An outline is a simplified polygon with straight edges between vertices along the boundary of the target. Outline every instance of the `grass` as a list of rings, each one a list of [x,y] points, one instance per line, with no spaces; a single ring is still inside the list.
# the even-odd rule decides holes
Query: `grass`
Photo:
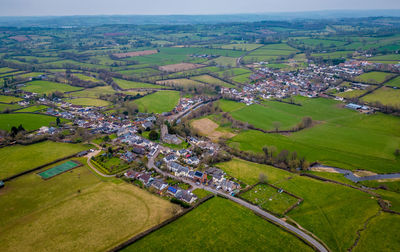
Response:
[[[245,74],[234,76],[232,79],[233,81],[238,82],[243,84],[248,83],[251,81],[249,78],[252,74],[253,73],[245,73]]]
[[[278,214],[282,214],[290,207],[295,204],[299,200],[285,193],[280,193],[274,188],[265,184],[259,184],[252,189],[240,195],[240,197],[245,199],[251,202],[255,205],[257,205],[266,210],[270,212]]]
[[[190,79],[201,82],[218,86],[230,88],[235,88],[235,86],[226,82],[211,76],[209,75],[205,74],[203,75],[195,76],[190,78]]]
[[[160,91],[146,96],[134,101],[134,103],[138,105],[139,111],[143,112],[152,113],[157,113],[168,112],[172,110],[178,104],[180,96],[179,92],[175,91]]]
[[[389,78],[390,78],[395,75],[394,74],[382,72],[377,72],[375,71],[371,72],[365,73],[355,78],[355,80],[360,82],[374,84],[380,84],[387,80]]]
[[[16,111],[16,113],[31,112],[39,112],[47,109],[48,107],[44,105],[32,105],[34,106],[30,106]]]
[[[205,85],[205,84],[199,82],[194,80],[181,78],[183,79],[171,79],[167,80],[157,81],[157,84],[162,85],[170,86],[175,87],[175,86],[184,87],[193,87]]]
[[[2,164],[2,167],[0,171],[0,178],[4,178],[36,167],[53,161],[60,158],[70,155],[89,148],[88,146],[77,144],[58,143],[56,142],[46,141],[39,143],[25,146],[21,145],[17,145],[6,147],[0,149],[0,160]]]
[[[369,251],[373,252],[392,251],[398,251],[400,248],[400,239],[398,239],[398,230],[400,230],[400,216],[395,214],[381,213],[379,216],[371,220],[368,224],[366,230],[361,233],[361,237],[357,245],[353,251]]]
[[[102,82],[102,81],[94,77],[79,73],[74,73],[73,76],[81,80],[91,82]]]
[[[198,189],[200,188],[193,190],[192,193],[196,195],[198,199],[201,199],[205,197],[210,194],[211,194],[211,193],[203,189]]]
[[[293,236],[270,223],[262,219],[254,214],[249,210],[228,200],[220,198],[213,198],[174,222],[152,233],[140,240],[124,249],[124,251],[162,251],[166,249],[173,251],[230,251],[228,250],[250,251],[265,250],[266,247],[270,251],[294,250],[303,251],[311,250],[312,249]]]
[[[218,65],[221,66],[232,66],[230,67],[236,66],[236,60],[238,59],[230,57],[221,56],[215,59],[210,60],[209,62],[213,62]]]
[[[367,194],[357,190],[335,184],[323,182],[291,173],[269,166],[257,164],[237,159],[233,159],[232,161],[216,165],[229,174],[249,184],[254,184],[258,179],[259,173],[264,173],[269,183],[281,188],[303,198],[304,202],[289,213],[288,215],[303,227],[314,234],[325,242],[332,251],[344,251],[352,245],[356,237],[356,231],[362,227],[367,218],[378,212],[379,207],[375,199],[373,199]]]
[[[271,126],[267,123],[273,120],[281,122],[283,128],[287,125],[300,121],[302,117],[309,116],[320,123],[311,128],[296,132],[289,135],[271,134],[265,134],[261,132],[252,130],[244,131],[227,141],[232,147],[247,151],[257,152],[261,153],[264,146],[275,146],[279,150],[286,149],[290,151],[296,151],[299,156],[304,157],[309,161],[318,161],[324,164],[351,170],[364,169],[379,173],[392,172],[399,172],[400,160],[393,154],[400,144],[399,118],[382,114],[364,115],[348,109],[340,108],[340,103],[333,100],[317,98],[319,99],[303,99],[303,106],[298,106],[276,102],[266,102],[265,112],[258,114],[245,107],[229,112],[233,115],[237,115],[243,109],[247,114],[246,120],[253,124],[267,128]]]
[[[87,167],[85,157],[78,160],[85,165],[47,180],[43,181],[37,174],[29,174],[7,183],[0,193],[2,199],[0,203],[0,224],[2,228],[0,232],[0,242],[6,251],[11,250],[26,251],[33,250],[37,251],[52,250],[75,251],[103,251],[108,250],[135,235],[171,217],[172,213],[170,203],[134,186],[114,180],[99,178]]]
[[[7,67],[4,67],[0,68],[0,74],[11,72],[16,71],[16,69],[11,68]]]
[[[400,106],[400,90],[398,89],[394,89],[386,87],[382,87],[367,95],[363,97],[362,96],[362,100],[366,102],[371,103],[379,102],[384,105],[396,106]]]
[[[397,87],[400,88],[400,76],[397,77],[391,80],[384,84],[387,86]]]
[[[42,75],[45,73],[41,72],[29,72],[31,73],[22,74],[15,77],[22,78],[27,78],[36,77],[40,75]]]
[[[36,114],[13,113],[9,113],[11,114],[0,114],[0,129],[6,130],[9,131],[14,126],[18,127],[21,123],[25,130],[30,131],[38,129],[42,126],[49,126],[49,124],[56,121],[56,118],[51,116]]]
[[[75,91],[80,89],[82,88],[75,87],[65,84],[48,81],[34,81],[26,83],[26,86],[21,88],[23,90],[29,92],[43,94],[49,94],[56,91],[62,92],[66,92]]]
[[[98,98],[102,95],[106,95],[110,94],[111,95],[116,93],[116,91],[110,86],[98,86],[100,87],[90,88],[80,91],[71,93],[68,95],[75,97],[81,97],[94,98]]]
[[[351,55],[352,55],[354,51],[335,51],[337,52],[324,53],[320,53],[312,54],[313,57],[321,57],[325,59],[345,58],[348,58],[349,53]]]
[[[238,110],[245,107],[247,106],[243,103],[240,103],[228,100],[218,100],[216,104],[225,112],[230,112]]]
[[[0,102],[0,112],[2,112],[6,110],[15,110],[21,108],[21,106],[17,104],[1,104]]]
[[[14,103],[22,100],[24,100],[18,97],[10,96],[0,95],[0,102],[5,103]]]
[[[99,99],[89,98],[74,98],[76,99],[71,99],[65,100],[68,102],[75,105],[83,106],[87,106],[104,107],[108,106],[111,104],[110,102]]]
[[[114,81],[120,88],[125,89],[142,88],[162,88],[161,86],[147,83],[132,81],[125,80],[121,79],[113,78]]]
[[[253,43],[246,44],[243,43],[239,44],[229,44],[221,45],[220,47],[224,49],[240,50],[245,51],[249,51],[253,50],[262,46],[262,44],[251,44]]]
[[[336,96],[337,96],[349,99],[352,98],[356,98],[366,93],[368,91],[366,90],[350,90],[352,91],[348,91],[336,94]]]

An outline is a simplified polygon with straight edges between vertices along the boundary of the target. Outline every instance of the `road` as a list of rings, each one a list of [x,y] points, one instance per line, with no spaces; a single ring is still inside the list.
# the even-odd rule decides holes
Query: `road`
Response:
[[[319,242],[311,236],[296,227],[291,225],[286,222],[267,212],[258,207],[247,202],[239,198],[231,196],[230,194],[224,193],[207,186],[203,185],[198,185],[192,181],[183,178],[177,177],[173,175],[163,171],[154,165],[154,160],[159,153],[159,149],[153,157],[149,158],[148,163],[148,167],[155,169],[159,173],[167,177],[170,177],[180,181],[184,182],[191,185],[194,189],[199,188],[206,190],[217,195],[223,196],[261,215],[267,219],[280,226],[285,228],[285,229],[289,230],[297,236],[302,239],[313,245],[318,251],[325,252],[329,251]]]
[[[94,143],[90,143],[93,145],[97,147],[98,149],[92,152],[90,152],[86,155],[87,159],[87,163],[89,167],[93,170],[99,175],[103,177],[113,177],[116,175],[108,175],[104,174],[98,170],[96,168],[90,161],[91,159],[91,157],[98,155],[101,151],[101,147],[98,145]]]

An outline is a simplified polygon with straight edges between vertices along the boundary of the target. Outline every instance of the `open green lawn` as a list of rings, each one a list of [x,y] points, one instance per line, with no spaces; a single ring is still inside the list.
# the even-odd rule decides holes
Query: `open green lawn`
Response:
[[[349,54],[350,56],[355,52],[353,51],[334,51],[336,52],[324,53],[320,53],[312,54],[313,57],[321,57],[325,59],[343,58],[347,58]]]
[[[20,145],[5,147],[0,149],[0,160],[2,164],[0,171],[0,179],[31,169],[36,167],[53,161],[58,159],[78,152],[84,150],[89,149],[89,146],[78,144],[59,143],[50,141],[24,146]]]
[[[21,108],[21,106],[17,104],[4,104],[0,103],[0,112],[2,112],[6,110],[15,110]]]
[[[305,116],[310,116],[313,120],[320,121],[314,127],[287,135],[273,134],[265,134],[261,132],[252,130],[244,131],[229,140],[229,144],[233,147],[248,151],[261,152],[264,146],[275,146],[279,150],[286,149],[290,151],[296,151],[300,156],[304,157],[309,161],[318,161],[324,164],[352,170],[357,169],[364,169],[374,171],[378,173],[393,172],[399,172],[400,160],[394,156],[394,152],[400,145],[400,118],[382,114],[364,115],[348,109],[340,108],[338,102],[332,100],[319,98],[320,99],[305,99],[302,106],[298,106],[276,102],[266,102],[265,114],[258,114],[247,107],[230,112],[234,116],[243,116],[240,112],[242,109],[247,113],[247,117],[242,117],[249,123],[271,129],[271,121],[279,121],[283,127],[299,121]],[[269,118],[276,116],[273,120]]]
[[[325,242],[332,251],[345,251],[353,244],[356,237],[356,231],[361,228],[366,220],[378,212],[379,207],[376,200],[367,194],[357,190],[335,184],[323,182],[291,173],[269,166],[257,164],[237,159],[233,159],[231,162],[223,163],[217,165],[229,174],[249,184],[254,184],[258,179],[260,173],[264,173],[269,183],[288,191],[303,198],[304,202],[289,213],[288,215],[303,227],[314,234]]]
[[[386,87],[387,86],[397,87],[400,88],[400,76],[397,77],[385,83]]]
[[[56,91],[63,92],[67,92],[74,91],[82,89],[82,88],[72,86],[65,84],[48,81],[34,81],[26,83],[26,86],[21,88],[23,90],[29,92],[43,94],[49,94]]]
[[[182,79],[173,79],[163,80],[157,81],[157,84],[162,85],[174,87],[193,87],[205,85],[206,84],[190,79],[180,78]]]
[[[244,84],[246,84],[252,81],[248,78],[253,74],[251,73],[245,73],[245,74],[234,76],[232,79],[233,81],[238,82]]]
[[[5,103],[14,103],[22,100],[24,100],[18,97],[10,96],[0,95],[0,102]]]
[[[311,248],[306,245],[295,237],[272,224],[255,215],[249,210],[228,200],[219,197],[211,199],[189,213],[170,224],[154,232],[124,249],[123,251],[163,251],[167,248],[171,251],[258,251],[264,250],[273,251],[311,251]]]
[[[31,73],[27,73],[16,76],[16,77],[25,79],[26,78],[36,77],[40,75],[42,75],[45,73],[41,72],[29,72]]]
[[[272,187],[265,184],[259,184],[252,189],[240,195],[240,197],[245,199],[251,202],[255,205],[257,205],[266,210],[273,213],[278,214],[282,214],[290,207],[295,204],[299,200],[285,193],[279,193],[278,190]]]
[[[7,67],[4,67],[0,68],[0,74],[11,72],[16,71],[16,69],[11,68]]]
[[[79,73],[74,73],[73,76],[80,79],[84,81],[95,82],[102,82],[102,81],[94,77]]]
[[[31,106],[15,111],[16,113],[31,112],[39,112],[47,109],[48,107],[44,105],[34,105],[32,106]]]
[[[76,99],[71,99],[65,100],[68,102],[75,105],[85,106],[89,106],[104,107],[109,106],[111,103],[107,101],[99,99],[91,98],[74,98]]]
[[[219,58],[213,59],[208,62],[206,62],[206,64],[210,62],[214,62],[216,64],[220,66],[229,66],[233,67],[236,66],[236,60],[238,59],[230,57],[220,56]]]
[[[119,180],[100,178],[86,166],[86,158],[80,158],[76,159],[85,165],[54,177],[48,180],[44,180],[34,173],[22,176],[6,184],[0,191],[0,241],[3,251],[106,251],[135,235],[146,230],[172,216],[172,204],[143,190]]]
[[[366,90],[350,90],[352,91],[348,91],[335,94],[337,96],[349,99],[350,98],[356,98],[366,93],[368,91]]]
[[[99,98],[100,95],[114,94],[117,92],[110,86],[100,86],[98,87],[85,89],[85,90],[74,92],[70,93],[69,96],[76,97],[98,98]]]
[[[394,74],[383,72],[378,72],[375,71],[371,72],[365,73],[355,78],[356,81],[365,82],[363,83],[379,84],[383,83],[385,81],[393,76],[394,76]]]
[[[374,218],[369,222],[365,231],[361,232],[361,237],[357,245],[353,251],[358,251],[385,252],[398,251],[400,248],[400,240],[398,236],[398,230],[400,230],[400,216],[395,214],[381,213],[378,217]]]
[[[240,44],[229,44],[221,45],[220,47],[224,49],[240,50],[245,51],[249,51],[253,50],[262,46],[262,44],[254,44],[250,43],[244,44],[246,43],[242,43]]]
[[[192,77],[190,79],[201,82],[209,84],[221,86],[222,87],[235,88],[235,86],[226,82],[216,78],[206,74],[205,75],[201,75]]]
[[[38,129],[42,126],[49,126],[49,124],[56,121],[56,117],[48,116],[49,115],[33,114],[17,113],[13,113],[11,114],[0,114],[0,129],[6,130],[10,131],[9,130],[14,126],[18,127],[21,123],[25,130],[30,131]]]
[[[138,82],[125,80],[121,79],[113,78],[114,81],[120,88],[125,89],[143,88],[162,88],[161,86],[147,83]]]
[[[180,96],[179,92],[175,91],[160,91],[155,93],[154,93],[134,101],[134,103],[138,105],[139,111],[143,112],[152,113],[157,113],[168,112],[170,111],[178,104]]]
[[[363,101],[370,103],[379,102],[384,105],[395,106],[400,106],[400,89],[394,89],[386,87],[382,87],[367,95],[363,97],[362,98]]]

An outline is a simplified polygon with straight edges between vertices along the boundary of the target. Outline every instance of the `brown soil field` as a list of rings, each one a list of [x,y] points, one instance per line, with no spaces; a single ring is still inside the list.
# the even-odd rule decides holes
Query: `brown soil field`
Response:
[[[123,53],[116,53],[112,55],[118,58],[124,58],[129,57],[142,56],[154,54],[158,53],[158,51],[156,50],[147,50],[143,51],[139,51]]]
[[[179,64],[174,64],[162,66],[159,67],[159,70],[169,72],[176,72],[188,70],[191,70],[203,66],[199,64],[187,63],[177,63]]]
[[[202,135],[204,135],[211,139],[213,141],[218,141],[218,139],[222,137],[227,138],[231,138],[235,136],[235,134],[230,132],[225,131],[225,132],[215,130],[219,127],[218,124],[207,118],[197,120],[193,121],[191,125]]]

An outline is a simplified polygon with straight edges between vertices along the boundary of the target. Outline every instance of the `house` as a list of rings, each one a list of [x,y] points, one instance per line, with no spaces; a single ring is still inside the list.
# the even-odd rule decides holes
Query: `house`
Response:
[[[204,183],[207,179],[207,174],[199,171],[196,171],[194,174],[193,180],[196,181],[200,181],[198,182]]]
[[[189,173],[189,168],[181,166],[175,174],[177,176],[181,176],[186,177]]]
[[[174,172],[174,173],[178,171],[182,166],[175,162],[169,162],[167,165],[170,171]]]
[[[171,155],[166,155],[168,156],[164,157],[164,161],[167,163],[169,162],[173,162],[177,160],[178,158],[173,154],[169,154]]]
[[[181,200],[189,204],[192,204],[197,198],[196,196],[189,192],[185,191],[184,191],[180,197]]]
[[[165,189],[168,185],[167,183],[160,179],[156,179],[151,183],[151,187],[153,187],[159,191],[161,191]]]
[[[130,170],[128,171],[125,173],[124,172],[124,176],[128,178],[135,179],[141,174],[137,172],[132,170]]]
[[[200,161],[196,156],[192,156],[190,157],[185,160],[187,164],[194,165],[198,165]]]
[[[129,151],[125,152],[125,153],[121,155],[121,159],[126,160],[124,161],[130,162],[134,161],[135,156],[132,152]]]
[[[187,154],[189,152],[185,149],[180,149],[182,150],[179,150],[176,152],[178,156],[183,156]]]
[[[145,186],[149,186],[154,179],[149,175],[147,174],[140,174],[142,175],[138,176],[138,178]]]
[[[178,191],[179,190],[171,186],[169,186],[167,190],[167,194],[168,193],[174,196],[175,196]]]
[[[142,155],[145,154],[145,149],[143,147],[139,146],[135,146],[134,148],[133,146],[132,152],[138,154]]]
[[[153,123],[151,122],[145,121],[147,122],[142,123],[142,127],[145,129],[151,129],[153,127]]]

